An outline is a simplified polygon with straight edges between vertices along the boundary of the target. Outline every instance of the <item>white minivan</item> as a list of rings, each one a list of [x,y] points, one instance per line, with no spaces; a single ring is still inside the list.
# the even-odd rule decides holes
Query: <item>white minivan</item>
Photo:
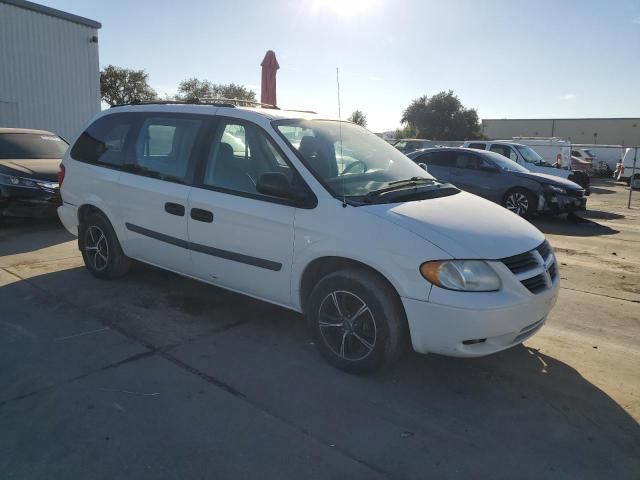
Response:
[[[356,124],[323,119],[309,113],[265,108],[239,108],[225,103],[183,104],[154,103],[119,106],[98,114],[65,155],[60,174],[62,201],[58,214],[66,228],[75,235],[87,268],[97,278],[115,278],[127,272],[131,258],[306,314],[317,348],[331,364],[348,372],[366,373],[396,359],[409,340],[416,352],[468,357],[490,354],[521,343],[542,327],[558,296],[559,272],[552,248],[533,225],[500,206],[435,179],[392,146]]]

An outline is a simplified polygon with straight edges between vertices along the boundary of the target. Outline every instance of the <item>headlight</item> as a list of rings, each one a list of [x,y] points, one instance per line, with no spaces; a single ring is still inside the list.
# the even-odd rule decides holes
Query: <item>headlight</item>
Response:
[[[0,184],[4,184],[12,186],[24,187],[31,188],[37,188],[37,184],[36,181],[24,178],[14,176],[10,175],[0,174]]]
[[[549,191],[560,194],[565,194],[567,193],[566,189],[549,184],[545,184],[545,186]]]
[[[420,271],[423,277],[432,283],[440,287],[447,289],[461,291],[471,291],[480,292],[495,291],[501,289],[501,280],[492,268],[485,261],[471,260],[453,260],[449,261],[432,261],[423,263],[420,267]]]

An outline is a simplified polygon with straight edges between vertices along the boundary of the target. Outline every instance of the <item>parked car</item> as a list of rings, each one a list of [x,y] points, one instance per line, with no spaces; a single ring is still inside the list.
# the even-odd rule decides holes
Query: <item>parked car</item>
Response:
[[[425,164],[430,174],[441,180],[450,182],[459,188],[497,203],[520,216],[529,217],[537,213],[548,212],[558,214],[586,209],[586,197],[583,187],[568,180],[544,174],[530,172],[518,164],[496,153],[465,148],[437,148],[421,150],[408,155],[416,162]]]
[[[575,148],[571,150],[571,156],[578,158],[583,161],[593,164],[597,159],[596,155],[592,151],[588,149],[580,148]]]
[[[392,145],[397,149],[406,154],[429,146],[431,141],[423,139],[399,139]]]
[[[317,348],[331,364],[348,372],[367,373],[396,358],[409,340],[416,352],[468,357],[486,355],[518,344],[539,331],[558,296],[559,272],[552,249],[537,228],[501,207],[432,177],[407,157],[365,129],[351,123],[319,119],[313,114],[271,109],[234,108],[224,104],[170,105],[160,103],[116,107],[98,114],[64,157],[60,175],[63,204],[57,212],[66,228],[75,235],[87,269],[97,278],[115,278],[125,274],[134,259],[306,314]],[[225,139],[226,132],[246,140],[246,151],[236,152]]]
[[[464,147],[492,151],[500,154],[512,160],[533,173],[542,173],[570,180],[580,185],[584,188],[587,195],[590,195],[590,181],[589,177],[586,173],[558,168],[544,160],[535,150],[528,146],[514,142],[504,141],[466,141],[462,146]]]
[[[29,217],[55,216],[60,199],[57,177],[61,160],[68,146],[67,142],[60,137],[48,131],[12,128],[0,128],[0,216]]]

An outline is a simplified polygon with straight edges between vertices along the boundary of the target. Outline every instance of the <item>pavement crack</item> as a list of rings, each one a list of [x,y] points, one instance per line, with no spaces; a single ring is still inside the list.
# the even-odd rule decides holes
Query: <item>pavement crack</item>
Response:
[[[628,299],[609,295],[598,293],[593,292],[584,290],[560,286],[561,289],[573,291],[592,295],[597,296],[613,299],[627,302],[636,303],[640,303],[640,300]]]
[[[122,366],[154,355],[158,353],[155,349],[135,354],[119,361],[108,364],[85,373],[68,378],[42,388],[35,390],[9,398],[0,402],[0,408],[10,403],[28,398],[48,392],[60,387],[88,377],[94,374],[104,371]]]

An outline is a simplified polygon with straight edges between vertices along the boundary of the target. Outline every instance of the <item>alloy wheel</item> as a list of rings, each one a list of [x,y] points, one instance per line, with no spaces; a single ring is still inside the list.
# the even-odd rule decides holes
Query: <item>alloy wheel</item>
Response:
[[[520,216],[524,216],[528,212],[529,206],[529,201],[527,197],[524,193],[518,192],[512,192],[507,198],[505,204],[506,208]]]
[[[98,226],[93,225],[88,227],[84,236],[84,243],[86,256],[87,260],[91,262],[93,267],[98,271],[102,271],[107,267],[109,258],[109,249],[107,240],[105,234]]]
[[[377,331],[375,319],[369,306],[359,296],[347,291],[340,290],[329,293],[320,303],[318,319],[321,336],[328,347],[337,355],[346,360],[353,361],[362,360],[373,352],[377,337]]]

